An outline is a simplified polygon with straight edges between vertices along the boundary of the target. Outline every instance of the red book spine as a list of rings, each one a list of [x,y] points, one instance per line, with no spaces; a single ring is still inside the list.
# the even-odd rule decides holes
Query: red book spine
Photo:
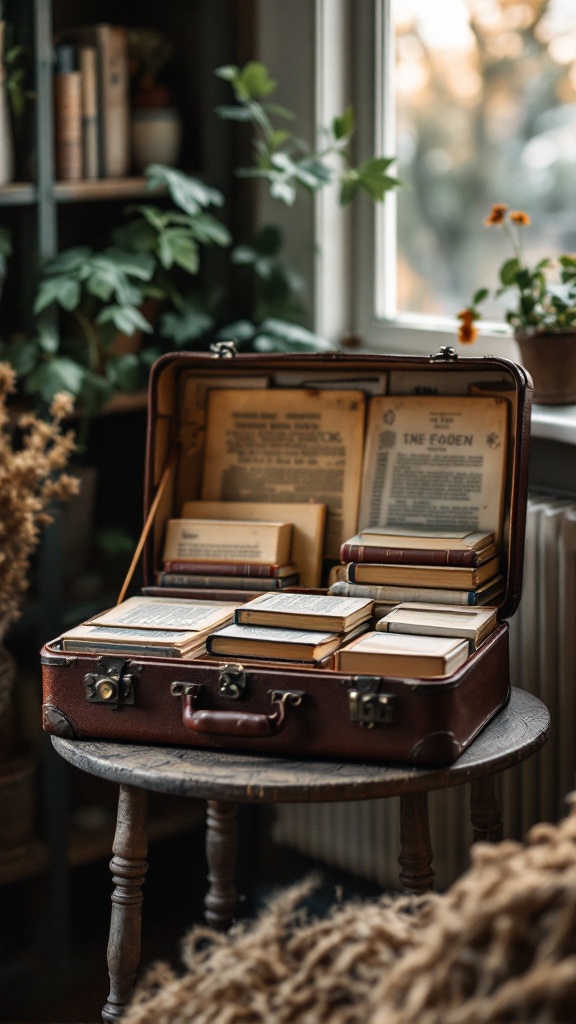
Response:
[[[478,557],[477,552],[471,549],[459,550],[413,549],[390,548],[344,543],[341,548],[341,561],[346,563],[351,562],[387,564],[424,565],[436,566],[473,567],[477,565]]]
[[[164,562],[163,567],[164,573],[170,573],[204,575],[214,575],[248,577],[274,577],[281,566],[275,565],[228,563],[201,562],[197,561],[169,560]]]

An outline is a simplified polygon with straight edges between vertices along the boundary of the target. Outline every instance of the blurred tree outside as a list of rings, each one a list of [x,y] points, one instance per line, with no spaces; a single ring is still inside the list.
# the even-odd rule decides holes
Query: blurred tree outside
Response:
[[[398,312],[453,317],[477,288],[496,284],[496,269],[509,253],[509,242],[500,230],[486,230],[483,221],[495,201],[529,212],[533,225],[526,234],[526,257],[532,260],[576,249],[576,0],[403,0],[395,6],[396,104],[398,175],[407,185],[398,193]],[[495,320],[502,319],[502,307],[495,304],[484,313]]]

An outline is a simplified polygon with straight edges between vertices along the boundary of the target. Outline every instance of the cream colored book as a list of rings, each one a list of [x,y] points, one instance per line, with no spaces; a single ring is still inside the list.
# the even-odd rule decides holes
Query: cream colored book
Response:
[[[179,630],[104,626],[85,624],[68,630],[59,639],[63,650],[78,653],[86,652],[148,657],[196,657],[205,652],[206,646],[204,632]]]
[[[291,559],[292,524],[278,522],[180,518],[168,520],[163,557],[163,561],[238,562],[249,564],[287,564]]]
[[[475,649],[496,627],[497,623],[498,608],[494,606],[487,606],[475,608],[464,608],[433,604],[407,602],[398,605],[377,622],[375,628],[378,631],[410,634],[467,638]]]
[[[508,420],[508,402],[501,397],[392,395],[370,398],[358,533],[371,524],[389,527],[391,533],[396,526],[434,530],[492,531],[501,538],[507,450]]]
[[[289,628],[346,632],[371,618],[373,600],[365,598],[341,598],[327,595],[267,593],[258,596],[235,610],[234,621],[238,624],[276,626]]]
[[[214,655],[223,655],[227,657],[254,657],[258,658],[315,662],[323,659],[339,648],[347,634],[316,630],[231,624],[210,635],[207,639],[207,653]]]
[[[209,394],[202,489],[202,499],[262,502],[313,502],[327,505],[328,510],[324,555],[338,560],[341,539],[355,532],[359,501],[364,438],[365,396],[360,390],[272,389],[261,390],[213,390]]]
[[[181,512],[183,517],[253,520],[292,522],[292,560],[297,567],[300,577],[300,586],[310,588],[319,587],[321,583],[322,561],[326,514],[326,505],[309,502],[279,503],[220,501],[190,501],[183,504]]]
[[[412,636],[386,632],[372,631],[341,647],[335,656],[337,670],[351,673],[364,672],[377,675],[416,676],[441,676],[451,674],[466,661],[469,651],[468,641],[464,639],[416,635]]]
[[[145,596],[134,596],[118,605],[90,618],[82,625],[89,626],[111,626],[116,627],[153,630],[162,629],[187,631],[206,634],[232,618],[237,605],[226,602],[214,602],[198,601],[176,598],[157,598]]]

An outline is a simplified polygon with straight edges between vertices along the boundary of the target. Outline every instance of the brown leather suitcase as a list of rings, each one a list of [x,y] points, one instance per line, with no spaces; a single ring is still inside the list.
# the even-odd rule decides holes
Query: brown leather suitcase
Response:
[[[236,355],[177,353],[162,357],[153,367],[150,381],[144,517],[148,533],[143,545],[145,593],[239,602],[251,599],[257,592],[160,590],[155,584],[167,518],[179,516],[183,497],[198,498],[203,454],[203,428],[186,433],[181,395],[184,377],[212,377],[210,388],[237,386],[244,380],[264,374],[271,387],[297,382],[316,391],[341,386],[345,377],[361,390],[374,385],[404,393],[457,395],[475,393],[506,395],[508,423],[501,564],[504,585],[497,627],[453,675],[426,679],[347,674],[333,670],[331,660],[314,668],[300,663],[229,660],[205,657],[195,660],[64,653],[56,639],[42,649],[45,730],[66,737],[113,739],[299,755],[424,764],[448,763],[455,760],[509,698],[508,619],[518,607],[522,580],[532,382],[523,368],[503,358],[460,358],[449,348],[429,358],[359,354]]]

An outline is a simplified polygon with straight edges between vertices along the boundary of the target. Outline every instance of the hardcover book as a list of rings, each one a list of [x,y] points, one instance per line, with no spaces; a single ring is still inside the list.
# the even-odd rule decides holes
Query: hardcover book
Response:
[[[168,587],[178,587],[194,589],[225,590],[247,590],[252,592],[281,590],[298,585],[300,576],[296,574],[284,578],[244,576],[205,575],[189,573],[173,573],[161,572],[157,574],[156,581],[159,586]]]
[[[389,527],[388,532],[393,533],[397,525],[436,530],[454,529],[455,524],[470,531],[493,531],[500,539],[503,508],[508,430],[508,402],[498,397],[389,395],[370,397],[359,522],[360,530],[373,523]]]
[[[320,661],[338,649],[348,634],[337,633],[317,630],[248,625],[231,624],[208,636],[206,645],[208,654],[230,657],[247,657],[314,662]]]
[[[208,500],[272,502],[319,502],[328,506],[324,557],[338,558],[342,538],[356,531],[364,441],[365,397],[362,392],[353,390],[327,391],[277,388],[260,390],[214,390],[209,392],[202,489],[202,498]]]
[[[85,626],[112,626],[116,627],[153,630],[162,629],[202,632],[206,635],[210,630],[232,618],[235,606],[225,602],[209,602],[175,598],[156,599],[151,597],[138,596],[129,598],[120,604],[94,616],[84,622]]]
[[[357,534],[342,544],[340,555],[342,562],[418,565],[457,566],[477,567],[497,555],[497,547],[494,542],[488,543],[483,547],[477,549],[472,547],[462,549],[449,547],[439,548],[428,546],[426,537],[421,538],[422,547],[402,546],[402,537],[393,538],[398,542],[398,546],[375,543],[364,543],[361,534]],[[447,538],[446,545],[450,544]]]
[[[448,550],[452,552],[477,552],[495,543],[495,535],[493,531],[450,530],[446,528],[434,529],[427,527],[391,527],[371,525],[360,530],[356,536],[350,539],[350,543],[367,544],[385,548],[415,549]]]
[[[364,584],[360,584],[338,581],[330,586],[329,594],[337,596],[356,597],[369,597],[378,602],[397,604],[404,602],[427,602],[471,606],[490,604],[504,592],[504,580],[502,576],[498,576],[473,590],[412,586]]]
[[[295,594],[264,594],[236,609],[234,619],[237,624],[264,625],[294,628],[330,630],[340,632],[345,632],[368,620],[372,613],[373,601],[365,598],[336,598],[332,596],[299,593]]]
[[[170,519],[167,525],[164,552],[164,561],[195,561],[231,562],[238,561],[265,564],[283,564],[289,562],[291,556],[292,524],[256,521],[196,519]]]
[[[326,515],[326,507],[323,503],[309,502],[285,502],[281,503],[221,501],[187,501],[182,508],[182,515],[197,518],[206,518],[292,522],[292,546],[291,561],[296,564],[302,587],[320,587]]]
[[[212,562],[189,560],[173,560],[164,562],[163,569],[164,573],[195,574],[201,574],[219,576],[231,576],[282,579],[296,575],[298,570],[295,563],[277,564],[267,564],[224,562]]]
[[[206,651],[206,638],[204,633],[200,634],[181,630],[159,629],[142,629],[84,624],[67,631],[60,639],[62,650],[79,653],[104,653],[137,657],[154,657],[185,658],[196,657]]]
[[[395,607],[379,620],[374,627],[376,631],[423,635],[467,638],[475,649],[497,626],[498,608],[490,606],[467,609],[436,604],[416,603],[404,603]]]
[[[347,567],[348,580],[353,583],[373,583],[379,585],[412,585],[424,587],[441,587],[468,590],[475,588],[490,580],[498,574],[500,560],[496,557],[477,567],[466,567],[368,563],[350,563]]]
[[[469,653],[469,641],[461,639],[431,636],[410,636],[392,633],[372,631],[363,635],[340,648],[336,654],[336,666],[338,670],[346,672],[364,672],[378,675],[419,676],[441,676],[451,674],[466,661]]]

